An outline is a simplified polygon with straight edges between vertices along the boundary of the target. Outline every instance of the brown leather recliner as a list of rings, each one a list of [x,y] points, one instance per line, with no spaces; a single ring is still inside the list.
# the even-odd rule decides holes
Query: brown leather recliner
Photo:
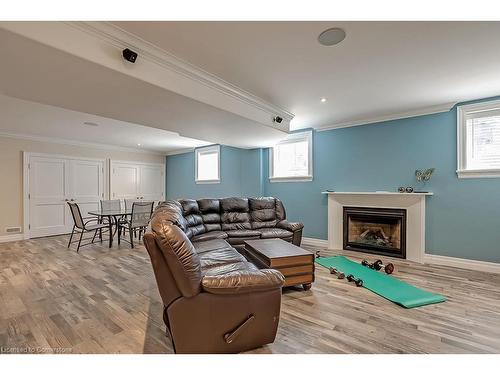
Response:
[[[283,274],[271,269],[260,270],[249,262],[223,239],[215,238],[192,243],[187,233],[195,231],[183,214],[183,208],[177,201],[168,201],[159,205],[155,211],[149,228],[144,237],[144,242],[150,256],[161,297],[164,305],[164,320],[176,353],[235,353],[252,349],[274,341],[279,321],[281,298],[281,290],[284,280]]]

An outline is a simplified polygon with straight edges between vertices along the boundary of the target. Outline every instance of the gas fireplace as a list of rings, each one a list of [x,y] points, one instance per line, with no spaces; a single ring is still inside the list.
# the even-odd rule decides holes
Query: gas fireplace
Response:
[[[343,244],[344,249],[397,257],[402,258],[406,258],[406,209],[359,207],[353,207],[343,206]]]

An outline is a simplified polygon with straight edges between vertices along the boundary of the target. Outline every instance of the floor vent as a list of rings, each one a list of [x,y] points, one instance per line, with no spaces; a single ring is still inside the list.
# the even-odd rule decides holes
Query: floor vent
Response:
[[[10,228],[5,228],[6,233],[21,233],[21,227],[8,227]]]

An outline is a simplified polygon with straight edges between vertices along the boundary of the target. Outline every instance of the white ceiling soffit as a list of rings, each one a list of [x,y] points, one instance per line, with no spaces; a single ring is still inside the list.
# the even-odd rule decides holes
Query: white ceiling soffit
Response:
[[[120,27],[162,48],[187,61],[294,113],[291,128],[329,128],[362,124],[416,114],[421,114],[448,109],[452,103],[500,95],[500,49],[494,47],[500,43],[500,22],[364,22],[316,21],[252,22],[140,22],[114,22]],[[346,37],[339,45],[327,47],[317,43],[320,32],[333,27],[345,29]],[[319,101],[324,97],[326,102]]]
[[[176,133],[160,129],[120,121],[52,106],[0,95],[0,136],[84,146],[98,148],[110,148],[124,151],[145,152],[152,152],[164,155],[206,145],[207,142],[180,136]],[[90,126],[83,123],[90,123]]]
[[[112,31],[119,33],[118,29],[106,23],[10,22],[0,22],[0,37],[4,59],[0,73],[0,90],[7,95],[73,110],[176,132],[183,136],[245,148],[271,146],[286,135],[292,115],[207,73],[200,71],[188,64],[170,64],[166,58],[156,56],[161,50],[144,42],[141,48],[151,47],[147,51],[112,36]],[[121,58],[121,51],[125,46],[139,51],[139,57],[134,65],[125,61]],[[277,115],[283,118],[282,124],[273,123],[273,118]],[[130,34],[120,33],[121,37]],[[134,42],[140,44],[140,38]]]

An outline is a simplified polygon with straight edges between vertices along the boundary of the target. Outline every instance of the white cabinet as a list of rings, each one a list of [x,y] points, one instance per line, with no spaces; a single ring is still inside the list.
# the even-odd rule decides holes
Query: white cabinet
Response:
[[[63,156],[52,156],[40,154],[29,154],[27,158],[28,164],[28,194],[27,199],[29,207],[28,226],[30,237],[38,237],[68,233],[72,230],[73,220],[67,202],[72,201],[79,204],[82,216],[87,217],[89,211],[98,209],[100,200],[104,198],[105,179],[104,168],[104,160],[77,159]]]
[[[110,160],[110,167],[111,174],[110,185],[110,195],[111,199],[142,199],[150,201],[160,201],[164,200],[165,194],[165,164],[160,164],[138,163],[134,162]]]

